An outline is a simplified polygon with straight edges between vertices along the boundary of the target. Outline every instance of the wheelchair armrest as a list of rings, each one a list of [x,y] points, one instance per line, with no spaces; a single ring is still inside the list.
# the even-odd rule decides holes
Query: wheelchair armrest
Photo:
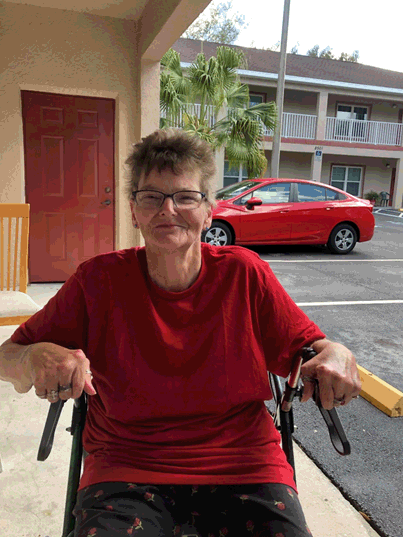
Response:
[[[37,459],[39,461],[45,461],[48,457],[51,451],[53,444],[54,436],[57,424],[64,405],[65,401],[59,399],[56,403],[51,403],[49,409],[47,418],[41,440],[40,445],[38,452]]]

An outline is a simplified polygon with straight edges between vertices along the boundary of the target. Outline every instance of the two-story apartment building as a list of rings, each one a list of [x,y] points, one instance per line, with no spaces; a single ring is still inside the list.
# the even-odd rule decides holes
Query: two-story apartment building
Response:
[[[294,177],[314,180],[333,185],[361,198],[370,190],[389,193],[389,205],[398,208],[403,207],[403,74],[360,64],[288,54],[286,72],[280,162],[280,177]],[[247,69],[239,71],[242,82],[249,85],[251,103],[275,101],[280,56],[278,52],[239,47],[244,53],[247,60]],[[172,47],[180,53],[182,65],[187,67],[202,50],[208,59],[215,54],[219,44],[180,38]],[[221,162],[220,187],[243,179],[246,175],[242,168],[229,170],[227,162]],[[270,177],[271,173],[270,166],[273,137],[267,130],[263,145],[269,166],[263,176]]]

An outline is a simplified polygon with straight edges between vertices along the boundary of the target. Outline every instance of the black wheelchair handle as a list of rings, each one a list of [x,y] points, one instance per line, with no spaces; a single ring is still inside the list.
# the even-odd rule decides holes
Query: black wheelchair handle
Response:
[[[319,385],[316,379],[313,398],[328,428],[330,439],[335,450],[341,455],[345,456],[351,454],[351,449],[350,444],[347,438],[337,412],[335,408],[328,410],[324,409],[321,403],[319,395]],[[282,411],[287,412],[291,409],[292,401],[296,395],[301,395],[301,391],[299,387],[300,373],[302,364],[313,358],[317,353],[310,347],[304,347],[301,352],[299,359],[295,363],[286,383],[285,389],[281,406]]]
[[[51,403],[49,409],[47,418],[41,440],[38,452],[37,459],[39,461],[45,461],[48,457],[52,449],[56,427],[65,402],[65,401],[59,399],[56,403]]]
[[[319,384],[317,380],[315,380],[314,396],[313,397],[314,401],[318,408],[328,428],[329,434],[333,447],[340,455],[345,456],[351,454],[351,447],[349,441],[348,441],[343,427],[340,420],[336,409],[326,410],[322,406],[319,394]],[[304,347],[302,354],[303,364],[318,354],[310,347]]]

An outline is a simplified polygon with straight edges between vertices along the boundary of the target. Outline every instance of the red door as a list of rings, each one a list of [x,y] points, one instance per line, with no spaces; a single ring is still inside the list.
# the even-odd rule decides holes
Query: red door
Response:
[[[114,100],[50,94],[36,92],[22,91],[25,161],[26,193],[27,203],[31,204],[29,258],[29,282],[64,282],[75,270],[80,263],[92,256],[114,250]]]

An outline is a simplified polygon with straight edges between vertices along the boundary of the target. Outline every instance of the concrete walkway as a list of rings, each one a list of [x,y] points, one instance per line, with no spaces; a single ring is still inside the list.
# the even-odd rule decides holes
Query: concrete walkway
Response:
[[[71,425],[72,400],[66,403],[57,428],[52,452],[46,462],[37,462],[36,457],[48,409],[48,403],[37,398],[32,390],[23,396],[15,392],[11,384],[0,381],[0,412],[1,418],[0,441],[0,455],[2,463],[2,473],[0,473],[0,537],[61,537],[71,441],[71,435],[64,430]],[[377,537],[378,535],[307,456],[295,444],[295,454],[300,498],[309,527],[315,537]],[[28,287],[28,293],[41,307],[51,298],[62,284],[33,284]],[[9,338],[17,326],[0,327],[0,344]]]

